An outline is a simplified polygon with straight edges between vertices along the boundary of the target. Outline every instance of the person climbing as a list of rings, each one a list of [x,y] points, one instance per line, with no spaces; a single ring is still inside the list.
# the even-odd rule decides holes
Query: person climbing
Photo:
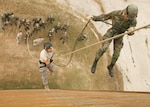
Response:
[[[48,90],[49,89],[48,82],[47,73],[47,69],[51,72],[53,72],[53,63],[52,65],[53,59],[52,60],[53,52],[53,47],[51,43],[46,43],[44,44],[44,48],[41,52],[40,55],[39,66],[40,72],[42,76],[42,80],[43,82],[44,88]]]
[[[131,33],[128,33],[128,35],[132,35],[134,34],[134,30],[137,23],[137,20],[136,20],[138,12],[138,7],[135,5],[129,5],[123,10],[119,10],[113,11],[107,14],[103,14],[98,16],[93,16],[90,18],[94,21],[102,21],[102,22],[106,20],[111,19],[112,21],[112,27],[109,29],[108,30],[103,37],[103,40],[107,39],[119,34],[123,33],[127,31]],[[120,52],[123,46],[123,36],[115,39],[113,39],[114,45],[114,51],[111,62],[107,67],[110,76],[113,77],[113,68],[117,60],[120,55]],[[105,53],[109,46],[112,41],[113,40],[108,40],[110,41],[107,41],[102,44],[102,48],[97,51],[95,59],[92,66],[91,71],[93,73],[95,73],[96,69],[97,63],[102,55]]]

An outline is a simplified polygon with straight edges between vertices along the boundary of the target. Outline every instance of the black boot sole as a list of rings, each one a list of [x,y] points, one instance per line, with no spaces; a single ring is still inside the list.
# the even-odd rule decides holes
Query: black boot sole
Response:
[[[107,65],[107,68],[109,72],[110,77],[113,77],[114,75],[112,70],[109,65],[108,67]]]
[[[92,73],[95,73],[98,60],[97,62],[96,59],[93,63],[91,70]]]

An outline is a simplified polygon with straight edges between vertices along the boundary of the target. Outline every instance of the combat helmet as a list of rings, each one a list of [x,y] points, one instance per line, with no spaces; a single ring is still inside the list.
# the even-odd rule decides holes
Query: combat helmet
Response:
[[[50,43],[45,43],[44,46],[45,51],[46,50],[52,48],[52,44]]]
[[[125,10],[127,15],[129,19],[133,19],[137,17],[138,11],[138,9],[136,5],[128,5]]]

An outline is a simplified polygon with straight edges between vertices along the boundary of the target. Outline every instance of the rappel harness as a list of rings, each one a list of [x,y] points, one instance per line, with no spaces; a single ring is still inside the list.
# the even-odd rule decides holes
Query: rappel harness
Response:
[[[40,59],[39,62],[39,63],[44,65],[40,66],[40,68],[46,67],[46,65],[43,61],[42,63]]]

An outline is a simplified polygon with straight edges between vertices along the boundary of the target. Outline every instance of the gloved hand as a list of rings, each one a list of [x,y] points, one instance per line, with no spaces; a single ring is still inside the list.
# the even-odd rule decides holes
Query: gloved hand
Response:
[[[104,14],[102,14],[98,16],[93,16],[90,18],[94,21],[104,21]]]
[[[96,21],[97,17],[96,16],[92,16],[91,19],[94,21]]]
[[[54,62],[53,61],[53,59],[50,59],[50,63]]]
[[[135,28],[134,27],[130,27],[127,31],[131,33],[128,33],[129,36],[134,35],[134,32]]]

